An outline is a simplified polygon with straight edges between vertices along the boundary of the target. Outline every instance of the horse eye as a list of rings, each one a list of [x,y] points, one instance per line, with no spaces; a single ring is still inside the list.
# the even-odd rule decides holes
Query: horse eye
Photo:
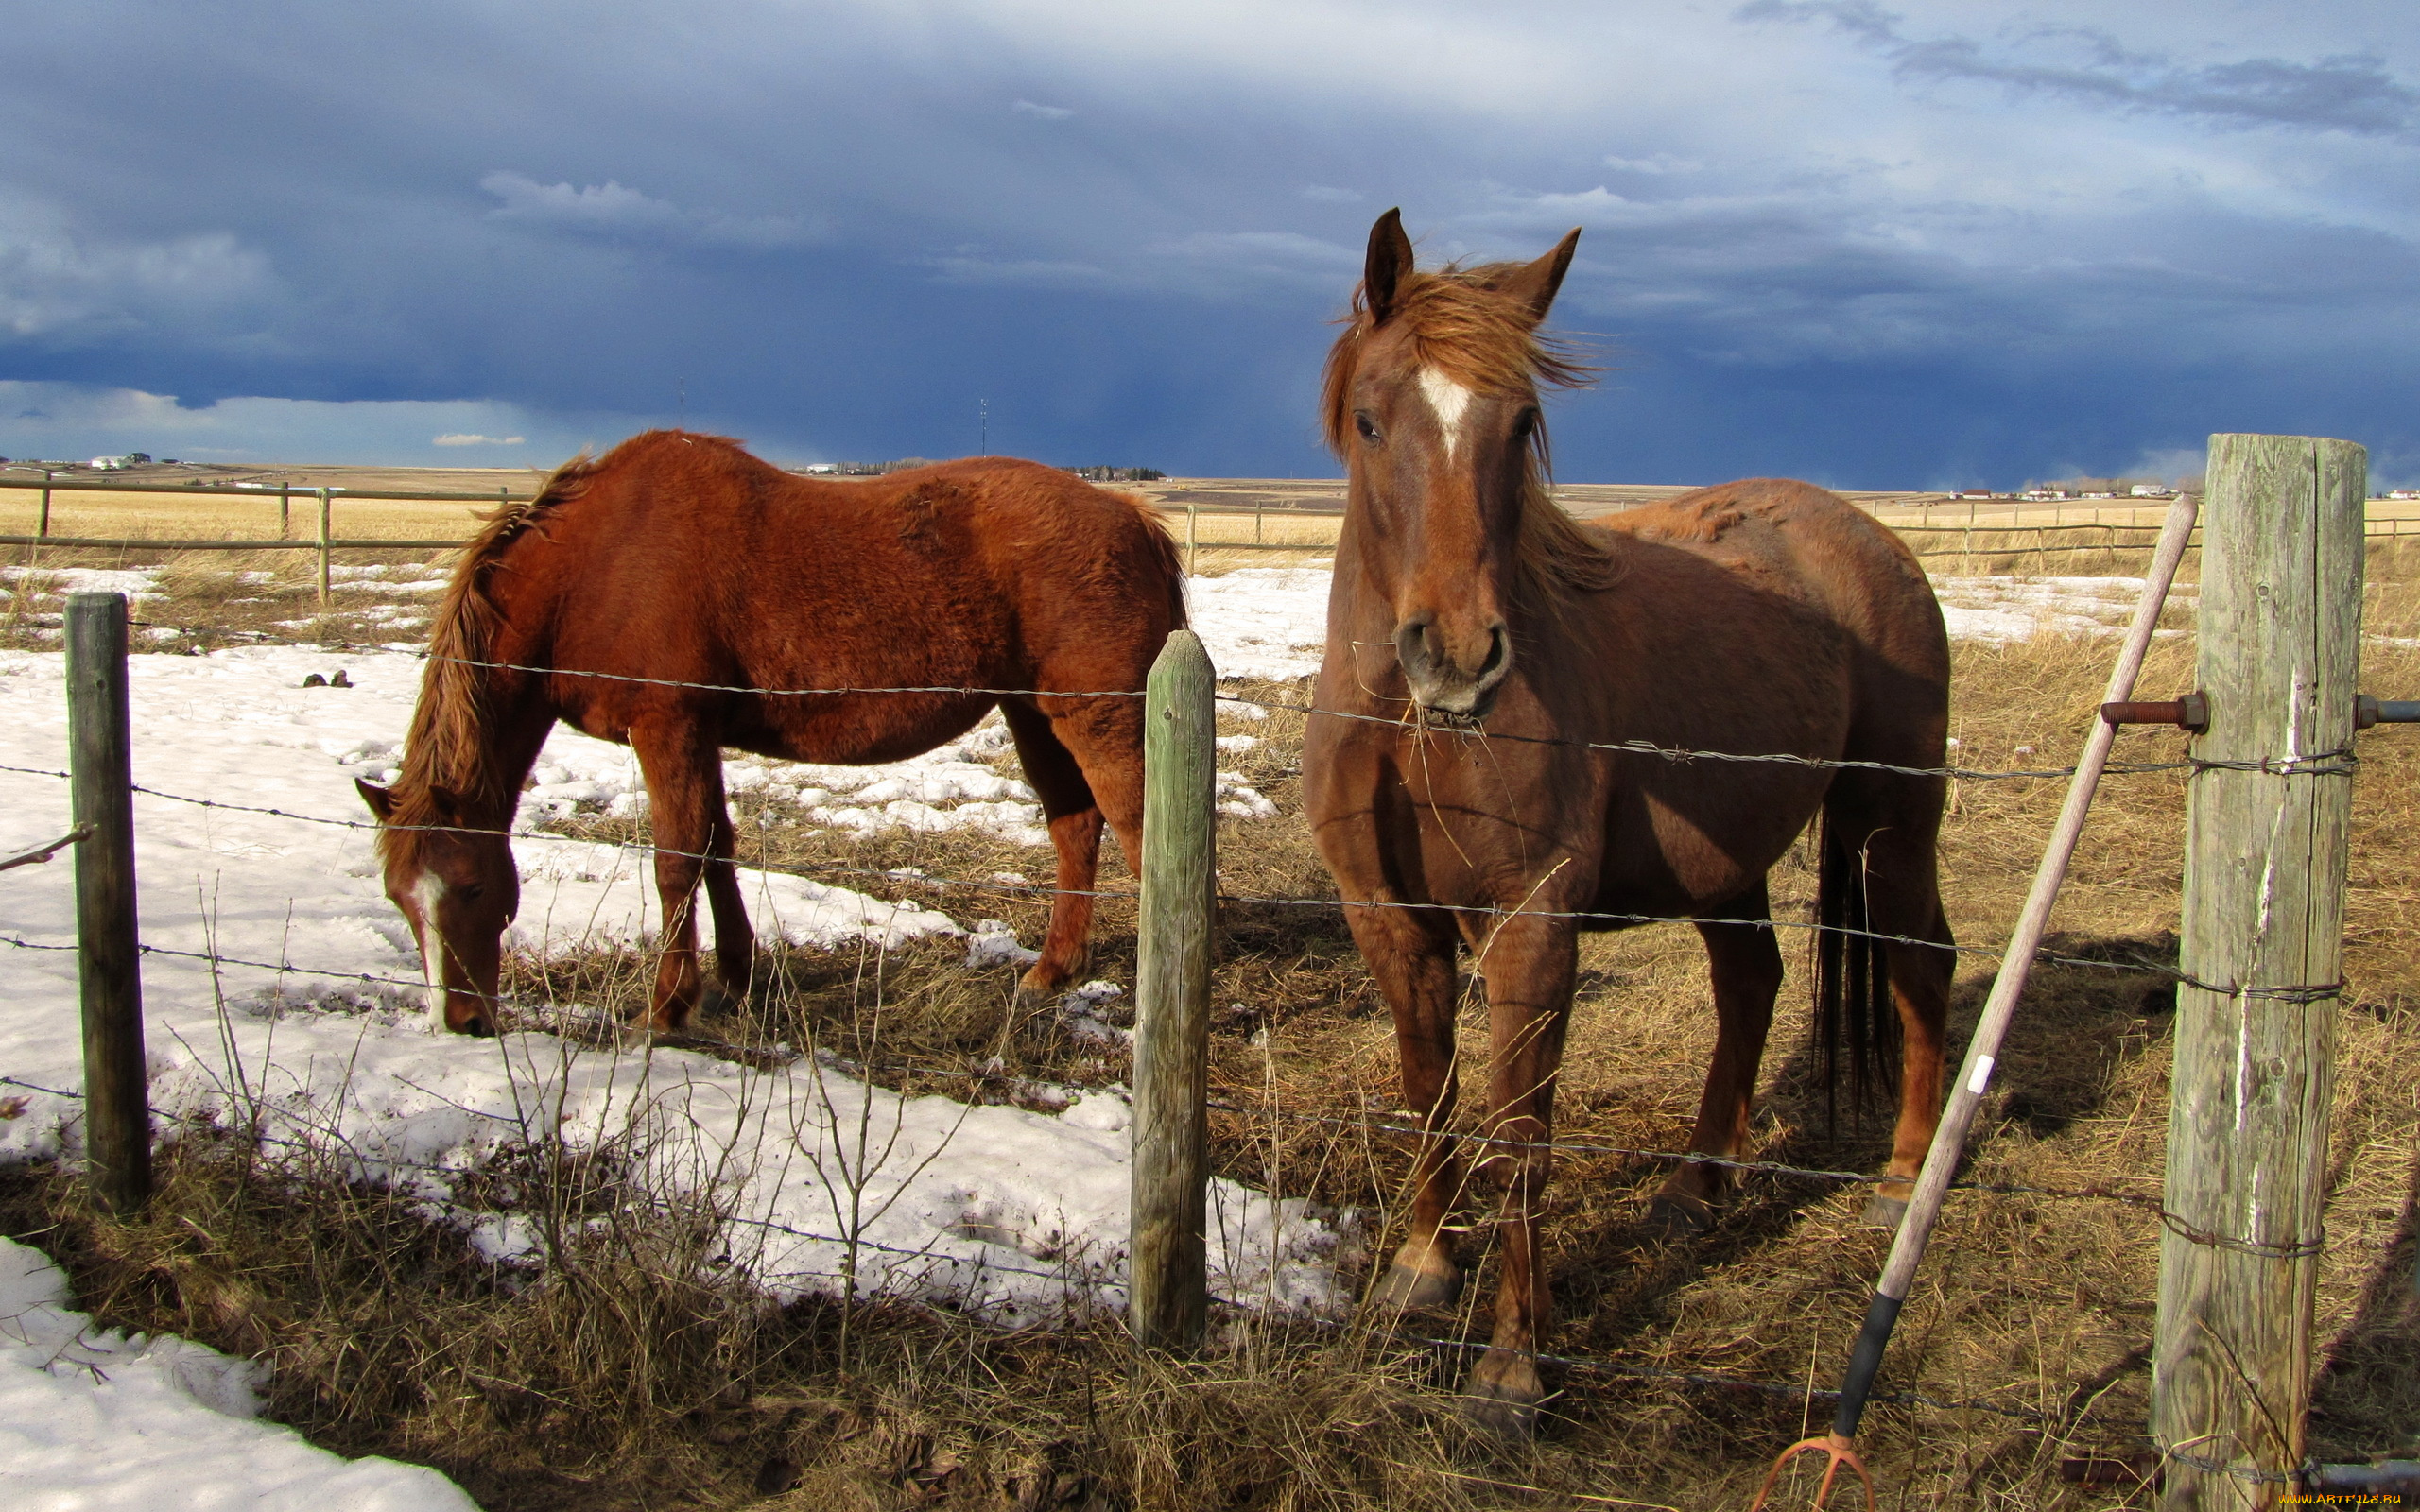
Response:
[[[484,894],[484,885],[473,884],[465,886],[461,889],[463,897],[467,900],[475,901]]]
[[[1535,430],[1540,419],[1538,411],[1534,408],[1524,408],[1516,418],[1512,433],[1515,442],[1528,439]]]
[[[1365,411],[1357,411],[1355,416],[1356,426],[1360,436],[1366,442],[1376,444],[1381,438],[1381,433],[1374,419]]]

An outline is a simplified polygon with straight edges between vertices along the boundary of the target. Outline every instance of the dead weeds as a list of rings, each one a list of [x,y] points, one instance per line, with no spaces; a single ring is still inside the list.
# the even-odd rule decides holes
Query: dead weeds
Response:
[[[772,1310],[706,1252],[702,1215],[629,1227],[534,1279],[500,1271],[392,1194],[251,1159],[221,1137],[172,1145],[162,1199],[140,1224],[99,1224],[54,1171],[5,1176],[7,1224],[60,1256],[105,1323],[179,1332],[275,1363],[273,1411],[330,1446],[438,1464],[493,1507],[689,1504],[856,1507],[1441,1508],[1741,1504],[1773,1452],[1828,1413],[1824,1403],[1566,1365],[1538,1444],[1508,1455],[1471,1445],[1454,1425],[1450,1391],[1490,1320],[1486,1196],[1477,1194],[1463,1259],[1480,1267],[1459,1314],[1395,1328],[1231,1314],[1201,1359],[1133,1361],[1111,1319],[1006,1332],[925,1308],[813,1301]],[[1558,1107],[1564,1156],[1546,1214],[1559,1356],[1817,1388],[1835,1383],[1888,1239],[1854,1225],[1863,1192],[1789,1177],[1749,1177],[1702,1241],[1664,1246],[1639,1221],[1665,1163],[1618,1151],[1681,1148],[1693,1115],[1713,1024],[1703,954],[1687,930],[1658,926],[1588,939]],[[2129,1505],[2124,1493],[2057,1485],[2061,1457],[2133,1450],[2145,1424],[2159,1228],[2141,1207],[2111,1200],[1965,1191],[1950,1203],[1880,1384],[1964,1407],[1884,1401],[1867,1417],[1868,1454],[1899,1504],[2082,1509]],[[1222,1175],[1371,1215],[1372,1253],[1384,1254],[1409,1165],[1404,1141],[1366,1127],[1399,1104],[1392,1036],[1300,825],[1300,714],[1221,722],[1261,743],[1221,759],[1278,805],[1280,818],[1222,825],[1212,1132]],[[2319,1332],[2327,1342],[2310,1432],[2324,1457],[2415,1452],[2420,1314],[2410,1294],[2420,1093],[2420,900],[2413,897],[2415,737],[2392,728],[2361,735]],[[2158,1194],[2173,995],[2152,967],[2174,964],[2185,783],[2179,773],[2110,776],[2053,923],[2053,951],[2083,962],[2037,970],[1974,1139],[1970,1175],[1987,1184]],[[772,947],[755,1001],[722,1005],[701,1048],[769,1063],[821,1045],[895,1088],[1050,1107],[1050,1089],[1123,1081],[1123,1051],[1069,1036],[1054,1008],[1018,1009],[1010,968],[967,971],[961,945],[928,942],[881,959],[883,1020],[870,1024],[856,959]],[[963,833],[834,837],[740,796],[744,861],[841,872],[834,881],[1040,935],[1049,854]],[[1972,767],[2064,766],[2090,728],[2114,641],[2052,638],[1957,647],[1956,761]],[[2014,920],[2064,783],[1960,782],[1944,838],[1944,883],[1958,939],[1988,948]],[[1883,1155],[1882,1118],[1828,1128],[1796,986],[1786,990],[1751,1154],[1789,1164],[1874,1169]],[[2420,690],[2420,542],[2373,548],[2364,686],[2385,697]],[[511,962],[510,987],[540,1013],[638,1007],[654,970],[637,952],[599,951]],[[1132,981],[1132,903],[1105,898],[1095,929],[1094,974]],[[2169,696],[2192,685],[2190,641],[2155,644],[2141,696]],[[1963,1045],[1993,965],[1970,956],[1957,974],[1952,1038]],[[1777,918],[1807,918],[1814,876],[1799,855],[1774,873]],[[2175,760],[2182,735],[2137,729],[2120,736],[2120,762]],[[590,837],[641,842],[643,826],[591,817],[574,825]],[[1482,1057],[1484,1021],[1473,997],[1461,1048]],[[1271,704],[1305,701],[1305,687],[1240,689]],[[1101,885],[1130,885],[1113,846]]]

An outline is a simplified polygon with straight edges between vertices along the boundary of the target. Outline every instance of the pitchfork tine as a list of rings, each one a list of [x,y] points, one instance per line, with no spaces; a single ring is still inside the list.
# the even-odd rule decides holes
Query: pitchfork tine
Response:
[[[1843,1463],[1854,1470],[1864,1490],[1866,1512],[1876,1512],[1877,1504],[1875,1484],[1850,1440],[1834,1432],[1803,1440],[1785,1450],[1771,1468],[1748,1512],[1761,1512],[1777,1485],[1784,1469],[1792,1458],[1805,1452],[1823,1452],[1830,1460],[1809,1507],[1817,1510],[1825,1508],[1839,1471]]]

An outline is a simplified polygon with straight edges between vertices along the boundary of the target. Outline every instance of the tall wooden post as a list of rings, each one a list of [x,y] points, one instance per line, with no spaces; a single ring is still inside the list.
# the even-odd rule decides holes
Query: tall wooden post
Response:
[[[330,606],[331,594],[330,545],[331,526],[330,490],[321,487],[318,490],[318,595],[321,613],[326,612]]]
[[[1150,674],[1145,709],[1145,809],[1138,951],[1130,1256],[1130,1324],[1136,1342],[1145,1348],[1184,1349],[1198,1345],[1206,1325],[1207,1062],[1212,930],[1215,914],[1215,679],[1207,653],[1194,631],[1173,631]]]
[[[47,537],[50,532],[53,473],[51,470],[43,469],[43,482],[41,494],[37,536]]]
[[[2348,441],[2218,434],[2209,444],[2198,668],[2210,723],[2190,747],[2200,763],[2190,788],[2179,990],[2153,1380],[2152,1435],[2164,1452],[2163,1512],[2273,1507],[2296,1485],[2311,1377],[2313,1297],[2324,1194],[2351,791],[2351,748],[2363,573],[2366,452]]]
[[[285,540],[290,538],[290,490],[283,479],[279,487],[280,519],[279,540]]]
[[[131,1215],[147,1201],[151,1187],[150,1145],[142,1014],[130,779],[127,600],[116,593],[74,593],[67,597],[64,624],[73,819],[90,830],[75,856],[80,994],[85,1068],[87,1170],[98,1205],[120,1216]]]

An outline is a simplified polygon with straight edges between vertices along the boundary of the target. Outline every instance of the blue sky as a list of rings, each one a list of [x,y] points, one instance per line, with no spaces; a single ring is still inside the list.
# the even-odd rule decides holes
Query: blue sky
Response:
[[[1778,472],[1845,487],[1912,488],[2189,469],[2211,430],[2323,433],[2369,444],[2375,483],[2420,481],[2420,29],[2398,3],[1879,4],[1852,0],[1430,5],[1419,0],[1196,0],[1183,7],[1016,0],[868,4],[735,0],[717,6],[435,0],[410,5],[8,0],[0,149],[0,454],[69,457],[135,448],[195,459],[540,464],[683,416],[787,461],[973,452],[982,399],[994,451],[1217,474],[1333,474],[1310,421],[1317,369],[1374,216],[1398,204],[1426,258],[1535,256],[1573,224],[1586,229],[1555,318],[1595,339],[1606,379],[1551,408],[1559,472],[1571,481],[1697,482]]]

